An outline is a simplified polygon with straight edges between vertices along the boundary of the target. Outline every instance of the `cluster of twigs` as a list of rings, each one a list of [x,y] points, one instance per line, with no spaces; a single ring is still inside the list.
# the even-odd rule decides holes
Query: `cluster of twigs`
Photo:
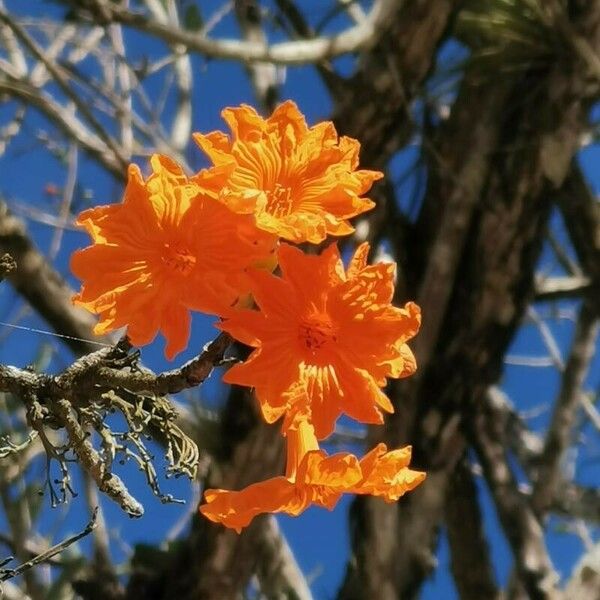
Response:
[[[139,365],[139,351],[132,351],[126,337],[114,345],[83,356],[58,375],[47,375],[0,364],[0,391],[14,394],[25,404],[27,422],[33,431],[28,440],[20,444],[6,443],[0,452],[5,455],[16,452],[31,443],[37,434],[47,456],[47,484],[54,505],[65,501],[68,494],[74,495],[68,463],[76,459],[100,489],[115,501],[132,517],[143,515],[143,507],[130,493],[120,477],[113,472],[113,463],[133,461],[144,474],[152,492],[164,502],[180,502],[171,495],[161,492],[152,454],[146,446],[146,440],[155,438],[164,446],[168,475],[195,477],[199,456],[197,444],[187,436],[175,422],[176,414],[166,394],[177,392],[200,384],[221,359],[231,340],[224,333],[213,342],[196,358],[178,369],[157,375]],[[114,412],[123,416],[125,427],[121,432],[109,417]],[[59,467],[60,478],[52,481],[51,464],[54,460]]]

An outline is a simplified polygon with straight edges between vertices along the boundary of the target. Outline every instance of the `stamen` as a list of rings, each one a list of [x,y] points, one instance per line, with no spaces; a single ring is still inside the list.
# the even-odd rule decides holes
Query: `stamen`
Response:
[[[300,342],[305,348],[314,353],[322,348],[329,343],[337,341],[336,328],[327,315],[317,315],[305,320],[299,325],[298,336]]]
[[[163,263],[172,269],[184,275],[190,274],[196,263],[196,258],[187,248],[166,243],[164,246],[164,254],[162,258]]]
[[[293,210],[292,188],[283,186],[279,183],[276,183],[274,189],[267,192],[267,197],[266,212],[276,217],[288,216]]]

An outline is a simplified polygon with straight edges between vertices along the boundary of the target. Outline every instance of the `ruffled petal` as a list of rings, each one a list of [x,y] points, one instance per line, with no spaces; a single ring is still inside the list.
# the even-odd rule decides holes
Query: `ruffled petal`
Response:
[[[257,142],[266,128],[266,124],[254,108],[243,103],[239,108],[226,108],[221,112],[221,116],[229,126],[235,138],[241,141],[253,142]]]
[[[359,482],[363,477],[358,459],[350,453],[339,453],[328,457],[324,451],[307,452],[300,466],[296,480],[298,485],[310,485],[327,487],[336,492],[343,492]]]
[[[192,138],[196,143],[207,155],[216,167],[233,163],[235,162],[231,155],[232,144],[228,136],[222,132],[218,131],[214,131],[207,134],[196,133],[192,134]]]
[[[298,499],[295,486],[284,477],[277,477],[251,485],[240,491],[230,491],[219,489],[212,489],[206,490],[204,496],[206,503],[200,506],[200,511],[207,519],[233,529],[240,533],[242,529],[248,525],[255,516],[264,513],[289,512],[295,515],[300,514],[308,505],[308,498],[303,502],[293,502]]]
[[[382,375],[383,377],[400,378],[404,378],[414,374],[417,368],[416,359],[413,353],[407,345],[402,343],[395,347],[395,357],[387,360],[377,365],[384,368]]]
[[[308,128],[304,116],[293,101],[287,100],[276,107],[271,116],[267,121],[270,127],[274,127],[277,131],[282,139],[290,143],[286,146],[285,142],[282,144],[284,152],[289,153],[297,142],[308,132]]]
[[[425,473],[412,470],[408,468],[411,457],[411,447],[409,446],[388,452],[385,444],[379,444],[359,462],[364,478],[350,491],[357,494],[366,494],[381,497],[388,502],[394,502],[407,492],[418,486],[426,477]]]
[[[346,277],[351,280],[357,277],[362,270],[366,268],[370,249],[370,245],[367,241],[358,246],[350,260],[348,267],[346,270]]]
[[[332,510],[343,493],[366,494],[382,497],[386,502],[392,502],[419,485],[425,479],[425,474],[408,468],[411,455],[410,446],[388,452],[385,444],[380,444],[359,461],[353,454],[341,453],[329,456],[322,450],[310,450],[303,455],[297,471],[292,477],[277,477],[251,485],[241,491],[209,490],[205,492],[206,503],[200,507],[200,512],[208,519],[234,529],[239,533],[258,514],[284,512],[296,517],[312,504]]]
[[[221,200],[238,213],[254,213],[258,227],[290,241],[320,243],[329,235],[346,235],[354,230],[346,220],[374,207],[373,201],[361,197],[381,174],[377,172],[357,171],[359,143],[351,138],[339,138],[332,122],[321,123],[313,127],[307,127],[304,117],[292,101],[287,101],[277,107],[269,118],[263,119],[253,108],[246,105],[226,109],[221,113],[232,133],[232,141],[224,134],[216,132],[206,135],[196,134],[195,139],[217,167],[226,164],[228,155],[235,166],[222,189]]]

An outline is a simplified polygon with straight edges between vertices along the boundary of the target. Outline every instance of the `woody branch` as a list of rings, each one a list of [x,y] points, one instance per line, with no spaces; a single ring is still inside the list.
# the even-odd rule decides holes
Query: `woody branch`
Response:
[[[228,39],[212,39],[202,32],[196,33],[174,26],[159,22],[147,14],[131,11],[126,6],[102,0],[89,0],[83,4],[82,15],[87,10],[89,14],[106,22],[117,22],[157,37],[170,44],[181,44],[189,50],[211,57],[239,61],[245,63],[259,62],[292,65],[312,63],[368,48],[375,44],[389,22],[390,17],[397,8],[396,0],[376,0],[367,16],[360,23],[329,37],[325,36],[304,40],[268,44],[263,41]]]

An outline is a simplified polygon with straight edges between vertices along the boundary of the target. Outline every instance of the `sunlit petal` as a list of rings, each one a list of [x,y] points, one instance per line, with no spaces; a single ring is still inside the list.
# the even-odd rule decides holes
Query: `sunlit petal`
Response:
[[[285,239],[298,243],[305,242],[320,243],[329,235],[346,235],[354,230],[346,220],[373,208],[373,202],[363,196],[382,174],[378,172],[357,170],[360,144],[352,138],[339,137],[332,122],[324,122],[309,128],[295,103],[287,101],[277,107],[270,117],[263,119],[253,108],[246,105],[223,110],[222,115],[232,133],[231,138],[220,132],[193,135],[195,140],[217,168],[231,163],[235,165],[226,182],[220,186],[221,199],[236,212],[254,213],[258,227]]]

